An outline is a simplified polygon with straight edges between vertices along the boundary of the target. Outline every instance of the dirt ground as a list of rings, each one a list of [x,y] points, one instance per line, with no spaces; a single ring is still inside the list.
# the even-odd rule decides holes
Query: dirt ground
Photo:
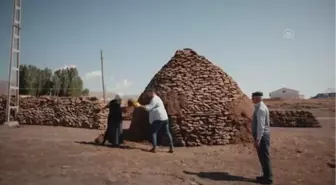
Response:
[[[165,148],[161,148],[159,153],[154,154],[142,151],[151,147],[145,144],[126,143],[131,148],[125,149],[119,149],[88,144],[81,144],[81,142],[93,140],[101,131],[93,130],[58,127],[26,126],[19,128],[8,128],[3,125],[0,129],[0,185],[57,185],[61,184],[84,185],[146,185],[150,184],[157,185],[178,185],[207,185],[226,184],[230,185],[247,184],[253,184],[252,179],[259,174],[260,169],[257,157],[252,145],[206,146],[194,148],[177,148],[174,154],[167,153]],[[275,184],[288,185],[292,184],[313,185],[333,185],[335,181],[334,157],[335,137],[335,120],[331,118],[321,118],[322,128],[272,128],[272,146],[271,151]]]

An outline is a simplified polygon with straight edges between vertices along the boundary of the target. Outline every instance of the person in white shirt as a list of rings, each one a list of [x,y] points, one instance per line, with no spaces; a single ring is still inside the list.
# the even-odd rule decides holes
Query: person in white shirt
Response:
[[[170,132],[169,125],[169,120],[168,115],[166,109],[162,100],[159,96],[157,96],[153,90],[150,90],[146,92],[146,98],[147,96],[150,100],[149,104],[145,105],[143,105],[139,106],[145,109],[145,110],[149,112],[149,122],[151,125],[152,142],[153,148],[149,151],[154,153],[156,152],[157,142],[157,134],[159,130],[163,127],[169,139],[170,145],[169,153],[173,153],[173,140]]]
[[[272,184],[273,182],[273,175],[271,165],[270,155],[269,151],[270,145],[270,122],[269,111],[267,107],[262,100],[263,93],[258,91],[253,93],[252,94],[252,100],[255,106],[255,107],[252,119],[252,135],[254,139],[254,144],[257,151],[258,157],[262,167],[263,175],[256,178],[257,181],[262,183],[263,184]]]

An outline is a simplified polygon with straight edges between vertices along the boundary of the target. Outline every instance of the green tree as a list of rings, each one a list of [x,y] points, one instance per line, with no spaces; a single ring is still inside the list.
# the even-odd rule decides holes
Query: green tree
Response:
[[[69,69],[68,70],[68,77],[69,81],[67,95],[70,96],[80,96],[82,91],[83,86],[81,78],[78,76],[78,72],[76,68],[71,68]]]
[[[82,91],[82,95],[84,96],[88,96],[89,94],[89,90],[90,89],[86,88]]]
[[[35,95],[33,96],[37,95],[38,85],[39,70],[36,66],[30,65],[27,66],[28,70],[28,82],[26,87],[28,90],[28,95]]]
[[[20,94],[31,95],[38,96],[51,94],[55,96],[81,96],[84,91],[83,88],[83,82],[76,68],[69,68],[61,69],[57,70],[53,73],[51,69],[47,68],[43,69],[40,69],[35,66],[31,65],[20,65]]]
[[[43,95],[51,94],[52,86],[52,70],[48,68],[44,68],[46,69],[39,71],[43,74],[41,75],[42,77],[41,83],[40,85],[41,89],[40,93]]]
[[[26,65],[20,65],[20,70],[19,75],[20,73],[19,84],[20,82],[19,87],[20,87],[19,92],[20,94],[27,95],[29,94],[28,84],[29,84],[28,76],[29,74],[28,66]]]
[[[59,75],[59,73],[55,72],[55,73],[52,77],[52,85],[51,83],[52,89],[52,94],[55,96],[59,96],[61,89],[61,83]]]
[[[68,68],[64,69],[61,69],[55,72],[58,75],[60,82],[61,89],[59,93],[59,96],[80,96],[83,89],[83,82],[79,75],[78,70],[75,68]]]

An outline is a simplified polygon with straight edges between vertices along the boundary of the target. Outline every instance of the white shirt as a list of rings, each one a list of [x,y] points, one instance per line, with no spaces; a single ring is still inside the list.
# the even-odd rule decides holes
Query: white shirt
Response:
[[[155,94],[149,104],[144,106],[149,113],[149,122],[151,125],[154,121],[159,120],[161,121],[168,120],[168,115],[163,102],[159,96],[156,95]]]
[[[259,103],[255,105],[256,116],[256,120],[253,121],[254,125],[255,123],[254,127],[256,134],[256,140],[259,141],[260,141],[263,135],[263,133],[268,132],[269,132],[270,123],[269,112],[269,111],[266,105],[262,102]]]

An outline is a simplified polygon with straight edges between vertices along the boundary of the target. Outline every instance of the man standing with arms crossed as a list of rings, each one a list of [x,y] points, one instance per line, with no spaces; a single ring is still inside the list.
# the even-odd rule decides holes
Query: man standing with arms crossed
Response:
[[[270,128],[269,130],[270,124],[269,111],[267,107],[262,100],[263,93],[261,92],[255,92],[253,93],[252,94],[252,100],[255,105],[254,104],[255,107],[252,119],[252,133],[254,140],[254,145],[257,151],[258,157],[262,168],[263,174],[263,176],[260,176],[256,178],[257,182],[259,182],[262,184],[272,184],[273,182],[273,177],[269,152],[270,142]]]
[[[159,96],[157,96],[153,90],[147,90],[149,91],[145,92],[145,97],[149,99],[150,100],[149,104],[145,105],[140,105],[137,103],[135,103],[134,107],[140,107],[144,109],[149,112],[149,122],[151,125],[152,142],[153,148],[149,151],[154,153],[156,152],[157,142],[157,134],[159,130],[163,127],[169,139],[170,145],[169,153],[173,153],[173,141],[169,128],[169,120],[168,115],[163,102]]]

